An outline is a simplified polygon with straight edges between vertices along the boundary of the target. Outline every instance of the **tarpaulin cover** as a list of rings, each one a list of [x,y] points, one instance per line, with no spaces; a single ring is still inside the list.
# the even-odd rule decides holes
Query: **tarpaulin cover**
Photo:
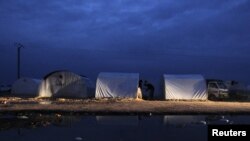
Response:
[[[194,99],[198,100],[199,99],[203,100],[207,99],[208,94],[207,93],[207,88],[205,80],[203,76],[201,75],[164,75],[165,100],[166,99],[190,99],[188,100]]]
[[[96,92],[95,97],[98,98],[113,98],[117,97],[126,98],[136,98],[137,96],[137,91],[139,79],[139,74],[137,73],[100,73],[98,76],[96,84]]]

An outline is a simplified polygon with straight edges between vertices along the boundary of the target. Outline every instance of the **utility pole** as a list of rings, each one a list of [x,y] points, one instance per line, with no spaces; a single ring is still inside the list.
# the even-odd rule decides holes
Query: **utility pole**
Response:
[[[20,77],[20,56],[21,48],[25,48],[24,47],[23,45],[19,43],[15,43],[15,45],[17,48],[17,79],[21,78]]]

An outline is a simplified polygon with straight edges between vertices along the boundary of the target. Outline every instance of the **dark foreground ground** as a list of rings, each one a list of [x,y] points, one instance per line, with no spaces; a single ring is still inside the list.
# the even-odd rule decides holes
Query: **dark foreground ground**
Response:
[[[8,113],[31,112],[36,112],[53,113],[57,112],[66,113],[77,113],[100,114],[250,114],[250,102],[228,102],[216,101],[157,101],[136,100],[130,99],[92,99],[88,100],[70,99],[44,99],[28,98],[6,97],[2,97],[0,100],[0,113]]]

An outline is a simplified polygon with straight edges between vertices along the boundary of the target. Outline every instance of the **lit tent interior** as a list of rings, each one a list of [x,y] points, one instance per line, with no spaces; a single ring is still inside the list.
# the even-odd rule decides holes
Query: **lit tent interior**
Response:
[[[206,82],[203,76],[201,75],[167,75],[165,74],[163,75],[164,79],[164,96],[166,100],[176,99],[177,100],[206,100],[208,96]]]
[[[96,90],[95,97],[98,98],[138,98],[138,92],[139,74],[137,73],[112,73],[102,72],[100,73],[99,73],[96,84]]]
[[[87,77],[79,75],[69,71],[55,71],[46,75],[42,81],[40,87],[39,93],[39,97],[54,97],[73,98],[89,98],[94,97],[94,88],[91,83],[91,81]]]
[[[41,80],[37,79],[30,78],[24,77],[25,78],[21,78],[15,81],[12,86],[11,91],[11,95],[15,96],[26,97],[34,97],[38,96],[39,88],[39,86],[41,82]]]

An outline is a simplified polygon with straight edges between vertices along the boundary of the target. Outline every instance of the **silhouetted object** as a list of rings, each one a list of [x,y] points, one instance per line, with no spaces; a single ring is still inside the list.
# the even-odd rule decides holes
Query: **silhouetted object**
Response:
[[[143,81],[141,80],[139,80],[139,83],[138,87],[142,89],[142,87]]]
[[[231,85],[234,86],[232,85],[237,85],[238,83],[238,82],[233,80],[232,82],[231,80]]]
[[[144,85],[146,88],[146,93],[147,91],[149,95],[149,99],[151,99],[152,100],[154,96],[154,87],[150,82],[149,84],[146,80],[144,83]]]
[[[25,48],[24,47],[23,45],[19,43],[15,43],[15,45],[17,48],[17,79],[21,78],[20,77],[20,54],[21,48]]]

